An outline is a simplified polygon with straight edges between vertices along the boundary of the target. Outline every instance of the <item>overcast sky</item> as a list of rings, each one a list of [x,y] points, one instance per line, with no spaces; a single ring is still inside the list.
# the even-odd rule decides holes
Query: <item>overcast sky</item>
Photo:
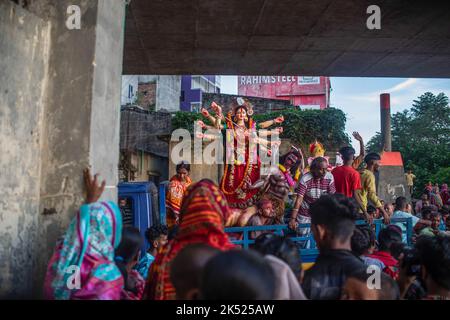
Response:
[[[331,77],[331,85],[332,89],[331,93],[330,102],[331,106],[343,110],[347,116],[347,121],[346,130],[350,137],[353,131],[359,131],[366,143],[380,128],[379,94],[383,93],[391,93],[391,113],[393,113],[411,108],[413,101],[422,94],[429,91],[435,94],[443,92],[450,97],[450,79],[426,79],[404,78],[357,78]],[[227,94],[237,94],[237,76],[221,76],[221,92]],[[351,140],[357,152],[359,149],[358,144]]]

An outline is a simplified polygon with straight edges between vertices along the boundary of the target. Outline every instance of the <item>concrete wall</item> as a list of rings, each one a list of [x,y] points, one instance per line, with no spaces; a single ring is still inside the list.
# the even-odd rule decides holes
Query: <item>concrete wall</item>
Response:
[[[181,80],[181,76],[158,76],[157,85],[156,111],[165,109],[170,112],[179,111],[180,109]]]
[[[192,141],[191,154],[192,159],[187,162],[191,163],[191,167],[190,176],[193,182],[196,182],[200,180],[205,178],[209,179],[218,184],[223,170],[223,166],[216,164],[193,164],[194,150],[193,142]],[[169,145],[169,173],[168,175],[169,179],[176,174],[176,163],[172,162],[170,158],[174,146],[179,142],[171,141]],[[205,148],[210,142],[203,143],[203,148]]]
[[[0,75],[0,89],[7,85],[11,87],[8,93],[0,90],[0,101],[9,101],[6,109],[9,115],[3,118],[10,126],[2,126],[0,133],[1,140],[13,144],[15,138],[18,142],[13,147],[1,149],[9,151],[0,158],[12,176],[0,176],[0,187],[7,186],[17,199],[5,197],[8,208],[2,212],[9,212],[0,228],[0,246],[10,248],[5,253],[16,257],[15,261],[1,256],[2,266],[0,295],[11,298],[41,296],[46,266],[57,239],[61,237],[83,200],[82,169],[89,165],[107,181],[107,188],[102,199],[117,199],[117,172],[119,145],[119,124],[123,42],[124,2],[120,0],[40,0],[28,2],[27,12],[8,1],[2,1],[0,28],[0,50],[6,51],[1,60],[7,62],[9,71]],[[68,5],[78,5],[81,9],[81,30],[70,30],[65,26]],[[49,54],[44,54],[46,43],[50,43],[48,50]],[[23,236],[18,229],[27,231],[27,237]],[[20,13],[15,18],[13,10]],[[43,113],[39,123],[39,112]]]
[[[139,76],[135,75],[123,75],[122,78],[121,102],[121,106],[133,103],[136,97],[138,90]],[[129,88],[130,84],[132,87],[133,93],[131,97],[129,95]]]
[[[401,166],[381,166],[379,169],[379,174],[377,190],[378,197],[382,199],[387,203],[393,203],[397,197],[402,196],[406,197],[410,202],[411,198],[408,189],[406,185],[406,180],[404,174],[404,168]]]
[[[25,292],[31,292],[33,277],[32,270],[36,260],[39,204],[40,194],[40,179],[41,131],[45,92],[47,83],[48,55],[50,24],[35,15],[8,1],[0,1],[0,144],[0,169],[0,277],[0,297],[23,297]]]

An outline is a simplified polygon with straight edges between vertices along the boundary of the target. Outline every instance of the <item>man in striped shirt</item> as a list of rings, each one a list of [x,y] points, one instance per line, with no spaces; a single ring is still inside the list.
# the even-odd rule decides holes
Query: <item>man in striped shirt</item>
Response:
[[[328,165],[326,159],[322,157],[317,157],[312,162],[310,166],[310,172],[302,176],[295,190],[297,196],[289,223],[289,227],[294,230],[296,230],[299,223],[311,223],[310,212],[310,205],[319,199],[322,195],[329,194],[333,194],[336,192],[333,175],[329,172],[327,170]],[[309,234],[309,228],[303,228],[299,231],[302,236]]]

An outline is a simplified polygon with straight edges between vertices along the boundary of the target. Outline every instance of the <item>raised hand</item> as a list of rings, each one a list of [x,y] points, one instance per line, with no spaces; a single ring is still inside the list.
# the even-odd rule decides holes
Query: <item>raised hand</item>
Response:
[[[283,122],[284,122],[284,116],[280,116],[274,119],[275,124],[276,123],[279,124]]]
[[[203,139],[205,135],[203,135],[205,134],[201,132],[197,132],[196,135],[197,138],[202,139]]]
[[[100,185],[98,183],[98,178],[99,174],[95,174],[94,178],[93,179],[89,168],[84,169],[84,180],[87,194],[86,199],[86,203],[92,203],[97,202],[100,198],[104,190],[106,185],[106,181],[104,179]]]
[[[221,105],[220,107],[217,103],[213,102],[211,104],[211,108],[213,109],[215,113],[219,115],[220,113],[221,115],[222,111]]]
[[[363,140],[361,136],[358,132],[353,132],[353,134],[352,134],[354,138],[358,141],[362,141]]]
[[[279,134],[283,133],[284,129],[283,127],[278,127],[274,130],[278,131],[278,135]]]
[[[197,124],[203,129],[207,128],[206,127],[206,125],[203,121],[199,120],[198,119]]]
[[[203,116],[208,117],[209,115],[209,113],[207,109],[203,108],[201,108],[201,114],[202,112]]]

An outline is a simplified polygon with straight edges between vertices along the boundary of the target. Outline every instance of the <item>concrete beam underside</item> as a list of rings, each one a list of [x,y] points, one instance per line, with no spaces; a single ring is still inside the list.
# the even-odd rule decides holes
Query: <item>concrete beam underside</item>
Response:
[[[450,1],[436,1],[431,5],[429,1],[380,0],[375,3],[381,8],[381,30],[370,30],[365,26],[369,15],[365,12],[372,1],[350,0],[343,1],[329,0],[252,0],[244,1],[236,0],[162,1],[132,0],[127,12],[124,59],[124,74],[245,74],[254,75],[290,74],[336,76],[435,77],[450,77]]]

